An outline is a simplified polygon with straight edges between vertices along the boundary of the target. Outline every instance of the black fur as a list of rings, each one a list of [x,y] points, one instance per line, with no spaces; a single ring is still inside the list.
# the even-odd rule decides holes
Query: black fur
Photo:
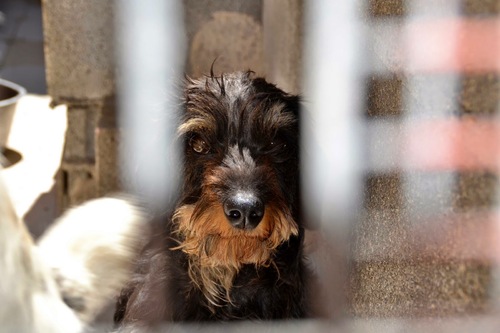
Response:
[[[300,213],[299,176],[299,97],[287,94],[262,78],[253,78],[253,72],[228,74],[218,77],[213,75],[197,80],[188,80],[185,92],[185,101],[180,130],[180,138],[184,146],[184,179],[177,207],[192,205],[196,214],[202,215],[206,209],[213,207],[215,201],[221,203],[237,191],[243,189],[250,192],[262,200],[267,208],[273,206],[290,218],[283,223],[295,223],[297,231],[273,250],[269,259],[265,264],[244,263],[236,270],[227,299],[218,300],[216,304],[211,303],[189,273],[190,255],[179,246],[184,240],[177,230],[170,215],[161,233],[157,235],[140,260],[136,274],[119,298],[114,320],[121,325],[147,325],[167,321],[188,321],[303,318],[307,316],[306,287],[306,270],[302,253],[303,241],[303,231]],[[206,178],[212,175],[215,180],[208,182]],[[227,221],[215,221],[212,223],[230,223]],[[248,153],[252,159],[244,160]]]

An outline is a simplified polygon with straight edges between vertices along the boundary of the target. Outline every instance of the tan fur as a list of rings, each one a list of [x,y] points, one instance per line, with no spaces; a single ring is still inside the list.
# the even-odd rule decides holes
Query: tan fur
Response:
[[[194,131],[202,131],[203,129],[207,130],[207,125],[205,120],[201,118],[192,118],[187,121],[179,126],[178,129],[178,135],[180,136],[189,132]]]
[[[243,264],[251,264],[267,266],[272,265],[272,252],[292,235],[298,235],[298,227],[290,214],[286,214],[271,205],[267,207],[262,222],[254,229],[249,231],[237,229],[231,226],[224,215],[223,208],[218,204],[214,204],[199,215],[194,205],[181,206],[176,212],[173,219],[180,244],[177,248],[189,255],[190,271],[190,276],[193,281],[203,292],[212,305],[216,306],[222,301],[230,301],[229,294],[232,287],[234,276]]]

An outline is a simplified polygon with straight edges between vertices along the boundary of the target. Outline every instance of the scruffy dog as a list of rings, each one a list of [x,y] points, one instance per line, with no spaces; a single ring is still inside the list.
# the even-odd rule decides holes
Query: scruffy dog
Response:
[[[183,185],[177,205],[165,224],[164,234],[158,237],[151,249],[145,251],[140,261],[137,274],[123,291],[118,301],[115,321],[123,327],[134,327],[160,323],[164,321],[216,321],[221,320],[301,318],[307,315],[306,296],[306,270],[302,252],[303,234],[300,212],[299,181],[299,97],[288,94],[261,78],[254,78],[252,72],[239,72],[218,76],[211,75],[198,80],[188,79],[181,122],[178,132],[184,151]]]
[[[0,176],[0,332],[11,333],[77,333],[84,332],[107,303],[112,300],[129,279],[136,258],[144,244],[140,235],[145,228],[146,218],[140,209],[126,199],[114,198],[97,199],[72,209],[62,217],[46,232],[38,243],[34,242],[22,221],[17,217]]]

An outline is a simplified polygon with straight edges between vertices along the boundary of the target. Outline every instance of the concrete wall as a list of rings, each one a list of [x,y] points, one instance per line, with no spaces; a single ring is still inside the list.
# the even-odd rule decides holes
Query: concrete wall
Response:
[[[118,189],[116,151],[116,130],[114,126],[115,105],[114,100],[115,88],[114,25],[113,1],[85,0],[70,1],[58,0],[56,1],[43,1],[43,20],[44,26],[47,85],[54,104],[66,104],[68,108],[68,128],[59,182],[62,207],[67,207]]]
[[[206,0],[199,1],[193,0],[185,0],[185,18],[189,49],[187,63],[187,72],[194,77],[209,73],[211,65],[215,60],[214,69],[216,73],[251,69],[260,75],[264,74],[262,11],[262,0],[248,1],[242,0],[228,1]]]

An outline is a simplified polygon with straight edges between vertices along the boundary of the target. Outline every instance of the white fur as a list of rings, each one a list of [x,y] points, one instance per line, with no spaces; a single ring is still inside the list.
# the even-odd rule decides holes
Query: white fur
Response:
[[[54,272],[63,296],[83,299],[85,308],[77,313],[85,322],[90,320],[117,294],[128,279],[132,268],[133,260],[143,244],[145,227],[143,222],[144,217],[141,211],[124,199],[112,198],[103,198],[90,201],[82,206],[70,210],[45,233],[39,243],[39,249],[45,262]]]
[[[82,332],[86,324],[92,321],[97,313],[117,294],[129,276],[133,262],[144,240],[145,218],[141,211],[125,199],[107,198],[94,200],[80,207],[72,209],[53,225],[42,238],[38,247],[34,244],[26,228],[16,215],[1,179],[0,181],[0,332],[40,333],[51,332],[71,333]],[[76,310],[71,308],[63,301],[62,296],[72,299],[79,299],[84,307]]]
[[[29,234],[24,225],[17,217],[2,182],[0,180],[0,270],[1,274],[0,289],[0,332],[41,333],[47,332],[62,333],[82,332],[83,325],[74,313],[61,299],[55,283],[48,268],[43,264]]]

